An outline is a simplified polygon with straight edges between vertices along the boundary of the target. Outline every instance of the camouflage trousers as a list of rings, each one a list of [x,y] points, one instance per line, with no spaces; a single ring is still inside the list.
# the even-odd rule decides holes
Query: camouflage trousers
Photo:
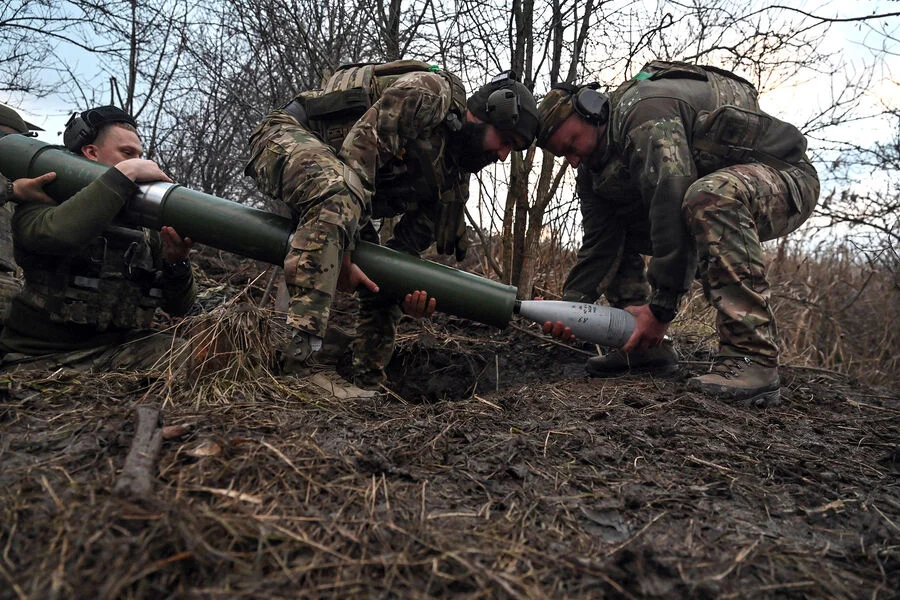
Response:
[[[682,207],[682,215],[694,239],[698,255],[698,274],[703,286],[706,299],[717,309],[717,329],[722,355],[750,355],[766,366],[777,366],[778,354],[775,320],[769,302],[769,287],[766,277],[761,243],[788,234],[809,218],[817,203],[820,186],[815,171],[809,163],[781,171],[759,163],[726,167],[700,178],[686,192]],[[617,242],[616,247],[601,246],[592,254],[587,251],[566,283],[567,300],[580,296],[583,301],[593,301],[603,292],[613,306],[646,303],[649,293],[643,259],[628,247],[627,235],[595,234],[603,241]],[[591,272],[592,257],[594,266],[602,267]],[[598,256],[613,259],[601,261]]]
[[[254,132],[250,141],[251,158],[244,172],[255,178],[258,188],[268,195],[285,202],[298,224],[284,263],[285,277],[290,297],[287,320],[290,327],[324,337],[337,285],[344,252],[352,249],[361,223],[367,219],[370,211],[363,206],[362,182],[353,170],[338,159],[333,149],[283,111],[274,111]]]
[[[374,388],[386,380],[385,368],[391,360],[395,344],[397,326],[402,316],[402,311],[396,300],[375,294],[361,288],[358,293],[358,302],[354,313],[357,335],[352,344],[352,357],[354,382],[357,386],[365,388]],[[433,242],[433,228],[425,225],[431,221],[421,215],[410,213],[405,213],[393,231],[393,235],[385,245],[395,250],[417,256]],[[361,229],[360,239],[373,243],[379,243],[379,236],[372,224],[369,223]]]
[[[358,304],[355,316],[357,334],[352,343],[352,361],[354,382],[358,387],[373,389],[386,380],[385,368],[390,361],[394,349],[397,325],[402,315],[401,309],[395,300],[390,300],[366,290],[360,289],[358,296]]]
[[[169,355],[176,355],[186,342],[182,339],[174,336],[172,332],[162,332],[145,331],[128,334],[121,343],[109,344],[96,347],[52,354],[35,356],[18,353],[6,353],[0,361],[0,371],[7,372],[26,371],[46,371],[51,372],[61,368],[71,369],[83,372],[98,373],[118,371],[156,371],[166,369]]]

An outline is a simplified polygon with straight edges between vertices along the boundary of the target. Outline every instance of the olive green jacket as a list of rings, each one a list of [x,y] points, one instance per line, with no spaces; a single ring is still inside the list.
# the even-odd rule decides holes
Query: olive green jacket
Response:
[[[6,325],[0,337],[0,351],[38,355],[99,346],[113,343],[148,326],[155,308],[159,307],[174,315],[182,315],[190,308],[197,293],[191,270],[171,274],[164,268],[159,233],[145,230],[110,227],[125,202],[137,191],[137,186],[117,169],[111,167],[104,175],[58,206],[35,202],[18,205],[12,221],[16,260],[25,273],[25,289],[13,299]]]

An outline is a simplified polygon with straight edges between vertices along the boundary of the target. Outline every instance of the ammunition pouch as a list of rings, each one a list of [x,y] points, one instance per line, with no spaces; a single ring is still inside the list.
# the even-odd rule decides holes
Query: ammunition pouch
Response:
[[[146,239],[140,242],[133,241],[125,247],[109,244],[107,237],[99,236],[86,250],[74,256],[66,258],[54,265],[46,264],[43,268],[38,265],[26,269],[26,284],[17,300],[41,312],[51,323],[87,325],[99,332],[118,329],[146,329],[152,324],[156,310],[164,301],[164,292],[157,284],[157,275],[150,246]]]
[[[785,170],[805,160],[806,140],[802,133],[794,126],[765,113],[728,105],[710,112],[702,111],[695,120],[692,148],[699,171],[714,170],[728,165],[752,162],[760,162],[778,170]]]
[[[305,104],[306,113],[310,119],[319,120],[325,120],[354,118],[358,119],[372,104],[370,92],[360,86],[345,90],[339,90],[306,99]]]

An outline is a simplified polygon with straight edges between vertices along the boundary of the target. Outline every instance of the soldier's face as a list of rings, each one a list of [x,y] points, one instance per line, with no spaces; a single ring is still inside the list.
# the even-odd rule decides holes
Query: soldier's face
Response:
[[[545,149],[557,156],[564,157],[574,169],[584,162],[589,161],[591,156],[598,147],[600,128],[585,121],[578,116],[574,114],[566,119],[548,140]]]
[[[135,132],[125,127],[114,124],[106,127],[101,131],[94,143],[85,145],[82,149],[83,156],[109,166],[114,166],[120,162],[132,158],[139,158],[142,154],[142,143]]]
[[[494,162],[498,161],[505,161],[513,149],[517,144],[514,134],[510,132],[502,131],[498,130],[494,125],[488,124],[485,131],[485,135],[483,141],[483,150],[489,154],[495,156]]]

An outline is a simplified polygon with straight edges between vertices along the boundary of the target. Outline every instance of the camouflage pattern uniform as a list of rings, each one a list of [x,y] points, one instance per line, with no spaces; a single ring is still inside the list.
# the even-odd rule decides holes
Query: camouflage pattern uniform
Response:
[[[679,63],[653,62],[610,95],[610,116],[606,143],[597,147],[603,158],[579,167],[577,185],[584,216],[584,243],[565,285],[565,298],[591,302],[604,292],[613,306],[647,304],[673,316],[694,275],[702,280],[706,297],[716,308],[721,356],[751,356],[764,366],[777,367],[778,350],[761,243],[788,234],[807,219],[817,204],[820,182],[805,153],[805,141],[797,130],[760,112],[754,86],[729,72]],[[651,256],[647,270],[641,255]]]
[[[163,265],[159,233],[144,230],[111,227],[113,219],[130,196],[137,191],[137,186],[117,169],[111,167],[103,176],[58,206],[35,202],[20,204],[16,209],[12,223],[16,259],[25,274],[25,287],[12,301],[7,322],[0,337],[4,369],[63,366],[96,370],[119,367],[146,368],[155,362],[161,350],[173,344],[172,336],[161,333],[154,335],[149,330],[158,306],[175,315],[184,314],[192,304],[196,290],[190,267],[178,272]]]
[[[347,122],[346,116],[316,117],[311,107],[329,94],[346,90],[356,71],[338,71],[321,90],[299,93],[293,101],[305,106],[310,116],[305,120],[284,109],[271,112],[253,134],[250,141],[251,158],[245,171],[263,192],[286,203],[298,223],[284,267],[290,296],[288,322],[292,328],[324,338],[344,251],[352,251],[358,238],[378,244],[378,235],[370,220],[402,215],[387,246],[416,255],[433,244],[436,224],[442,202],[466,203],[469,175],[458,169],[444,151],[448,113],[465,116],[465,96],[460,80],[445,72],[414,71],[391,77],[368,77],[364,87],[372,102],[362,115]],[[353,344],[355,383],[370,387],[384,380],[384,368],[392,354],[397,322],[401,313],[399,306],[365,290],[359,291],[357,336]]]
[[[13,205],[7,203],[12,199],[7,197],[7,179],[0,175],[0,326],[2,326],[10,301],[22,288],[22,281],[16,276],[17,268],[14,258],[11,225],[11,220],[13,212]]]

